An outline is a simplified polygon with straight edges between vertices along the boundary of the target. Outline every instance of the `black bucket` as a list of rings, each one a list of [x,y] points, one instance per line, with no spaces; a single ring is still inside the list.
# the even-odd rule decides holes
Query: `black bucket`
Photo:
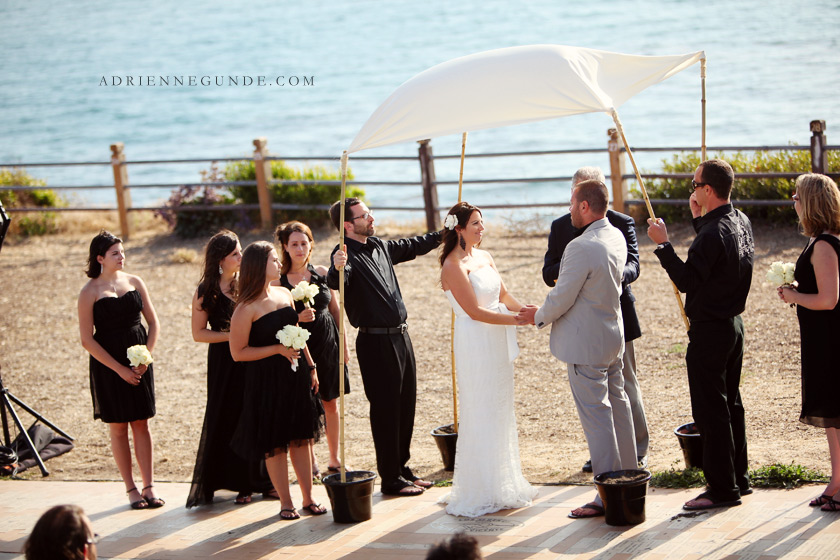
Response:
[[[638,469],[605,472],[595,476],[594,481],[605,508],[605,520],[607,524],[615,526],[632,525],[640,524],[645,521],[645,499],[648,485],[651,475],[650,471]]]
[[[455,430],[453,423],[448,425],[441,426],[431,431],[431,434],[434,438],[441,455],[444,466],[444,470],[449,471],[454,470],[458,434]]]
[[[686,468],[697,468],[702,469],[703,465],[703,447],[701,435],[694,422],[681,425],[673,431],[678,439],[684,458]]]
[[[369,471],[346,471],[346,482],[341,482],[341,473],[329,475],[323,478],[322,482],[326,488],[331,504],[335,523],[355,523],[369,520],[372,516],[372,497],[376,473]]]

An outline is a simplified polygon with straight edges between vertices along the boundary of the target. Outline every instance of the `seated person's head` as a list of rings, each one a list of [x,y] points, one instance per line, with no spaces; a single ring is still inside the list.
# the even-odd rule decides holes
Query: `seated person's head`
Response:
[[[480,548],[476,539],[463,533],[458,533],[450,539],[437,544],[430,549],[425,560],[482,560],[483,558]]]
[[[36,523],[24,546],[23,552],[26,560],[73,560],[96,559],[95,535],[88,519],[80,507],[73,505],[61,505],[53,507],[45,512]]]

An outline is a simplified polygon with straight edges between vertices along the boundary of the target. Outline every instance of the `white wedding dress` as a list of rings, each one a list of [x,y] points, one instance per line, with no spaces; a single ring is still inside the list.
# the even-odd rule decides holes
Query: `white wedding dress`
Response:
[[[494,325],[473,320],[461,308],[450,291],[445,291],[456,315],[454,343],[459,401],[459,427],[452,491],[439,501],[446,504],[447,513],[460,516],[475,517],[501,510],[529,506],[537,491],[523,477],[521,469],[516,420],[514,410],[514,380],[513,361],[519,353],[514,326]],[[499,301],[501,279],[493,267],[487,266],[471,271],[469,278],[480,307],[510,313]]]

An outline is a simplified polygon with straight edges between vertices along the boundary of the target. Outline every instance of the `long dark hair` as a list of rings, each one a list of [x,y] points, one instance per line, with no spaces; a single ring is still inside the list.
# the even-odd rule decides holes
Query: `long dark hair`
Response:
[[[44,560],[51,559],[82,560],[85,556],[85,547],[93,536],[88,528],[84,518],[84,511],[77,505],[58,505],[47,510],[37,521],[23,548],[24,555],[27,560]],[[92,558],[96,557],[94,552]]]
[[[106,230],[101,230],[99,234],[93,238],[90,244],[89,251],[89,255],[87,263],[86,275],[90,278],[98,278],[102,270],[102,266],[97,260],[97,256],[104,256],[110,247],[117,243],[122,243],[122,240]]]
[[[201,308],[206,311],[214,309],[223,293],[220,285],[221,277],[219,270],[221,261],[234,251],[239,240],[236,234],[226,229],[218,232],[208,241],[205,249],[203,270],[197,290],[198,296],[202,299]],[[237,279],[235,275],[231,285],[231,296],[235,300],[237,288]]]
[[[291,268],[292,263],[291,258],[285,246],[288,245],[291,234],[296,232],[304,234],[309,240],[311,249],[315,242],[310,228],[304,223],[297,221],[292,221],[277,226],[275,233],[276,242],[280,244],[281,274],[287,274]],[[306,264],[309,263],[311,256],[311,251],[307,257]]]
[[[448,212],[447,217],[451,215],[455,216],[457,223],[461,228],[465,227],[472,213],[478,211],[481,216],[481,210],[477,207],[466,202],[462,201],[454,205]],[[446,257],[452,252],[459,242],[459,234],[454,230],[444,226],[439,261],[440,265],[443,266]]]
[[[240,290],[236,300],[237,306],[248,303],[257,299],[265,287],[266,276],[265,272],[269,256],[274,247],[271,243],[264,241],[258,241],[251,244],[244,250],[240,268]]]

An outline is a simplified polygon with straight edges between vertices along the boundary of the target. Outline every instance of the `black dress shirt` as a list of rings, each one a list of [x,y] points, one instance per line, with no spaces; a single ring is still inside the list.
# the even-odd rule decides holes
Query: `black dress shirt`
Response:
[[[635,298],[629,285],[639,277],[640,272],[639,255],[634,220],[629,216],[609,209],[606,214],[608,221],[624,235],[627,246],[627,258],[622,277],[622,292],[620,298],[620,303],[624,326],[625,341],[635,340],[641,336],[641,330],[634,304]],[[558,277],[561,259],[569,242],[581,235],[586,228],[576,229],[571,222],[571,214],[566,214],[552,222],[542,273],[544,281],[549,287],[553,287]]]
[[[686,293],[685,311],[690,321],[707,321],[733,318],[743,312],[751,283],[754,254],[754,241],[750,220],[741,212],[733,208],[731,204],[725,204],[692,221],[697,235],[689,249],[685,263],[676,254],[672,246],[668,244],[654,252],[680,292]]]
[[[347,250],[347,263],[345,267],[345,306],[349,322],[355,327],[396,327],[406,322],[407,314],[393,265],[412,260],[417,256],[426,254],[438,247],[441,241],[441,232],[433,232],[422,236],[388,241],[386,242],[376,237],[368,237],[365,244],[349,238],[345,239]],[[336,291],[339,287],[339,271],[331,264],[327,277],[328,286]],[[339,249],[338,245],[334,250],[333,254]]]

